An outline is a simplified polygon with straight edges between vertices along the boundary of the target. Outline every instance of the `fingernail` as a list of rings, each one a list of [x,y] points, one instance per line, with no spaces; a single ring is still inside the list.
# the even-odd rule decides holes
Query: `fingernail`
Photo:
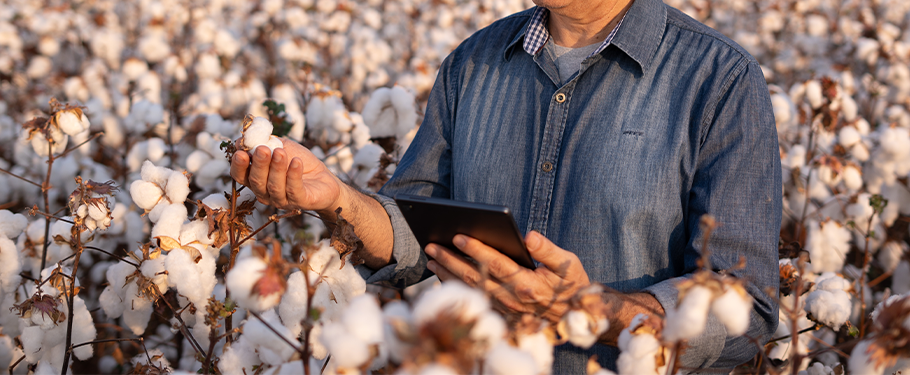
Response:
[[[281,162],[283,161],[283,157],[282,153],[280,153],[276,152],[275,154],[274,152],[273,160],[280,163]]]
[[[435,257],[437,253],[437,249],[436,249],[435,245],[429,244],[431,245],[427,245],[425,249],[426,254],[432,257]]]
[[[259,152],[258,149],[255,153],[255,157],[259,160],[264,161],[268,159],[268,156],[266,152]]]
[[[290,164],[290,168],[293,169],[297,169],[301,167],[302,163],[299,158],[293,158]]]
[[[431,271],[435,273],[437,269],[436,264],[435,262],[431,261],[430,260],[427,264],[427,268]]]
[[[453,238],[453,242],[455,246],[459,248],[463,248],[466,244],[467,240],[465,236],[463,235],[457,235]]]

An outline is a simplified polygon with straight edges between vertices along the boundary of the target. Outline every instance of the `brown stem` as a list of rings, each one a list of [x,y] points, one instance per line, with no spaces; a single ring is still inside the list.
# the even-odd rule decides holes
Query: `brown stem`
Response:
[[[791,331],[791,344],[790,348],[791,352],[790,357],[792,375],[797,375],[800,363],[802,358],[798,351],[799,329],[798,330],[799,297],[802,292],[802,278],[797,278],[795,288],[793,292],[794,299],[793,308],[787,311],[791,324],[790,333]],[[801,255],[798,261],[798,271],[800,275],[804,274],[806,262]],[[797,332],[797,334],[792,334],[793,332]]]
[[[230,225],[228,225],[230,245],[230,252],[229,263],[224,271],[225,276],[233,266],[236,256],[239,251],[236,241],[234,230],[234,220],[236,208],[236,201],[238,192],[236,180],[232,180],[232,189],[230,207]],[[225,318],[225,332],[232,332],[232,321],[233,313]],[[228,349],[233,341],[233,335],[228,334],[225,341],[224,349]],[[230,290],[226,290],[226,300],[230,298]]]
[[[281,334],[257,313],[253,311],[248,312],[255,317],[261,322],[270,330],[274,333],[286,343],[299,353],[301,353],[301,357],[307,359],[300,347],[299,347],[286,338],[285,336]]]
[[[52,167],[55,159],[52,154],[52,145],[50,140],[48,140],[48,153],[49,155],[47,163],[48,164],[46,176],[41,186],[44,203],[44,212],[50,212],[49,205],[49,199],[48,192],[51,187],[50,182]],[[40,271],[46,267],[47,252],[49,245],[50,218],[46,217],[43,246]]]
[[[68,349],[65,352],[61,371],[61,375],[66,375],[72,350],[72,328],[73,322],[74,304],[76,277],[80,258],[83,252],[83,247],[81,241],[81,232],[84,225],[80,222],[72,228],[72,234],[74,237],[75,253],[75,257],[71,274],[70,287],[70,293],[66,296],[68,303],[67,328],[64,348]]]
[[[812,326],[804,329],[797,332],[797,335],[807,332],[816,330],[820,328],[821,326],[817,324],[816,324]],[[792,335],[786,335],[788,336],[784,336],[774,339],[771,340],[767,343],[771,343],[784,340],[792,337],[790,336]]]
[[[54,214],[52,214],[40,211],[36,209],[34,210],[30,210],[29,213],[31,214],[35,214],[43,216],[47,219],[51,218],[66,222],[70,224],[75,224],[74,221],[57,216]]]
[[[199,344],[186,328],[187,326],[180,315],[180,312],[172,306],[168,300],[161,294],[157,287],[150,288],[155,294],[157,299],[163,300],[166,304],[174,314],[174,316],[180,324],[178,327],[191,344],[199,357],[205,354]]]
[[[8,371],[9,371],[9,375],[13,375],[13,372],[14,368],[26,358],[24,354],[23,356],[9,366]]]
[[[238,242],[240,244],[242,244],[253,237],[271,224],[279,221],[282,219],[289,217],[296,216],[301,214],[302,210],[297,209],[290,212],[286,213],[282,215],[273,215],[269,217],[269,221],[264,224]]]
[[[119,338],[115,339],[107,339],[95,340],[74,345],[70,349],[70,351],[82,346],[94,344],[98,343],[113,342],[140,341],[140,338]]]
[[[219,340],[216,327],[212,327],[210,330],[209,339],[210,343],[202,368],[203,373],[215,373],[214,369],[210,369],[211,360],[216,344]],[[197,322],[197,324],[206,324],[203,322]]]
[[[12,172],[2,168],[0,168],[0,172],[3,172],[7,174],[20,180],[40,188],[42,187],[42,185],[33,181],[27,179]]]
[[[77,145],[71,147],[65,150],[59,154],[51,157],[53,158],[51,159],[58,159],[63,157],[74,150],[77,149],[82,146],[103,135],[104,133],[103,131],[95,134],[88,139],[84,141]]]
[[[860,280],[860,301],[861,305],[860,316],[860,320],[859,337],[864,337],[866,325],[866,310],[865,289],[870,257],[869,250],[869,243],[873,219],[877,212],[873,212],[868,221],[865,236],[864,252],[862,272]]]
[[[90,246],[84,246],[85,249],[87,249],[101,252],[121,261],[122,261],[134,266],[134,267],[138,268],[141,266],[137,264],[130,261],[125,258],[121,258],[105,250],[96,247]]]

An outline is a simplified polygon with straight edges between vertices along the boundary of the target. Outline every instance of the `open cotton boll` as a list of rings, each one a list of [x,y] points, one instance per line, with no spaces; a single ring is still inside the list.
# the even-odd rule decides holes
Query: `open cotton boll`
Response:
[[[608,322],[604,317],[591,322],[587,313],[580,310],[571,310],[563,316],[562,320],[565,324],[567,329],[569,343],[584,349],[590,348],[596,342],[598,338],[608,327]]]
[[[383,337],[382,312],[374,295],[364,294],[352,298],[341,315],[341,322],[347,331],[360,340],[368,344],[377,344],[381,342]]]
[[[902,242],[900,243],[893,241],[889,241],[882,246],[878,253],[876,258],[879,265],[886,272],[893,272],[902,258],[904,253],[906,252],[906,244]]]
[[[463,320],[469,320],[477,318],[484,312],[490,310],[490,304],[485,295],[481,292],[462,283],[456,281],[444,283],[438,288],[426,292],[415,305],[413,313],[416,325],[421,325],[434,319],[444,312],[459,314]]]
[[[236,300],[239,306],[248,310],[259,312],[272,308],[280,302],[281,293],[274,293],[267,296],[262,296],[253,294],[253,286],[258,281],[267,265],[260,259],[256,257],[248,257],[239,260],[226,276],[226,288],[230,290],[232,299]]]
[[[879,365],[879,361],[872,359],[869,350],[872,340],[861,340],[854,348],[850,355],[848,362],[849,373],[870,375],[883,374],[885,369],[883,365]]]
[[[186,175],[182,173],[172,173],[168,179],[166,190],[168,199],[173,203],[181,203],[185,201],[190,192],[189,181]]]
[[[499,342],[492,347],[486,354],[484,361],[484,373],[498,375],[535,375],[541,372],[531,354],[511,346],[504,342]]]
[[[728,336],[739,336],[745,333],[748,327],[753,303],[752,298],[747,294],[732,287],[726,290],[723,294],[712,302],[711,309],[712,313],[723,323],[726,328]]]
[[[158,162],[166,155],[168,151],[168,147],[163,139],[159,138],[149,138],[147,141],[148,145],[147,152],[147,156],[151,162]]]
[[[685,296],[676,308],[668,310],[664,335],[667,340],[673,342],[681,340],[688,340],[696,337],[704,331],[707,320],[708,309],[712,298],[712,292],[707,288],[700,286],[694,286],[688,290]]]
[[[862,188],[863,184],[862,174],[860,170],[855,166],[851,165],[847,165],[844,169],[842,174],[844,185],[849,190],[854,192]]]
[[[302,331],[302,322],[308,313],[300,306],[306,306],[308,297],[306,281],[304,277],[306,272],[294,272],[289,277],[287,283],[287,289],[281,298],[278,310],[279,315],[284,325],[292,332],[295,337],[299,337]]]
[[[855,127],[851,126],[845,126],[841,128],[838,134],[838,140],[839,144],[847,148],[849,148],[857,143],[861,141],[861,136],[859,132]]]
[[[263,145],[267,143],[273,131],[273,126],[270,121],[260,116],[255,116],[247,129],[243,131],[243,142],[246,149],[253,149],[260,145]]]
[[[213,209],[226,209],[230,207],[230,203],[226,197],[222,194],[216,194],[212,194],[208,196],[202,200],[203,203]]]
[[[26,217],[20,214],[14,214],[7,210],[0,210],[0,236],[12,239],[16,238],[28,225],[28,221]]]
[[[126,302],[126,307],[123,312],[123,322],[130,330],[134,334],[138,336],[143,334],[148,324],[154,308],[153,304],[139,294],[138,286],[134,281],[127,285],[125,296]]]
[[[89,120],[81,110],[72,109],[58,111],[54,116],[57,126],[59,126],[61,131],[68,135],[73,136],[83,132],[89,128]]]
[[[851,232],[839,223],[832,221],[821,223],[810,219],[807,225],[808,229],[808,233],[805,247],[809,252],[812,260],[811,267],[814,272],[834,272],[840,270],[843,266],[846,254],[850,247]]]
[[[810,293],[807,298],[805,309],[809,312],[820,322],[832,328],[836,331],[849,319],[852,308],[850,295],[839,289],[837,290],[816,290]]]
[[[140,175],[142,180],[154,183],[162,188],[166,187],[169,177],[175,172],[169,168],[156,166],[151,161],[147,160],[142,164]]]
[[[254,348],[246,337],[246,335],[241,335],[240,338],[229,347],[225,349],[217,365],[222,374],[229,375],[244,375],[253,373],[253,366],[261,364]]]
[[[534,334],[520,336],[518,339],[518,347],[523,351],[530,354],[533,357],[538,369],[541,369],[540,374],[548,374],[551,372],[553,360],[553,346],[544,331],[540,331]]]
[[[477,320],[471,330],[470,335],[473,340],[484,343],[487,345],[492,345],[502,340],[506,333],[507,329],[506,324],[501,315],[492,311],[486,311]]]
[[[200,150],[195,150],[187,157],[186,164],[187,171],[191,173],[196,173],[208,162],[213,159],[211,155],[204,151]]]
[[[817,109],[821,107],[825,103],[825,99],[822,93],[822,87],[820,83],[816,80],[810,80],[805,83],[805,90],[806,98],[809,102],[813,109]]]
[[[161,255],[155,259],[149,259],[142,262],[140,266],[140,270],[143,276],[154,283],[162,293],[166,292],[168,287],[168,274],[164,271],[166,270],[165,263],[168,255]]]
[[[168,205],[162,211],[158,220],[152,230],[151,236],[152,238],[169,237],[175,240],[179,238],[181,229],[187,218],[187,210],[182,202]]]
[[[366,363],[370,358],[370,352],[368,344],[347,330],[342,324],[334,323],[328,323],[323,327],[323,331],[319,338],[322,343],[326,347],[339,368],[354,369],[358,368]]]
[[[0,300],[8,293],[14,291],[21,281],[21,277],[19,274],[21,271],[21,265],[19,255],[19,251],[14,243],[10,240],[0,235]]]
[[[288,329],[282,325],[279,318],[272,309],[262,314],[261,317],[273,328],[277,331],[278,335],[257,318],[249,318],[243,326],[244,335],[250,342],[251,346],[258,347],[259,355],[261,360],[272,365],[277,365],[288,361],[295,352],[294,348],[287,344],[279,335],[292,342],[296,340]]]
[[[621,352],[617,361],[618,374],[641,375],[656,375],[664,373],[657,368],[655,360],[660,348],[660,342],[651,334],[646,333],[634,334],[630,334],[626,329],[620,334],[626,336],[623,345],[620,345]]]
[[[84,301],[79,296],[74,296],[74,304],[73,337],[73,342],[89,342],[95,340],[97,332],[91,314],[88,310]],[[86,360],[92,357],[93,353],[93,345],[85,345],[74,349],[73,353],[79,360]]]

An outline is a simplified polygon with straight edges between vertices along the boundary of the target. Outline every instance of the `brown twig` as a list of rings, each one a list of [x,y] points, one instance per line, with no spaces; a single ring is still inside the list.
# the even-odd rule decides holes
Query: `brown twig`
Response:
[[[78,344],[73,345],[69,350],[70,352],[75,349],[82,346],[99,343],[112,342],[120,342],[131,341],[135,342],[137,341],[141,341],[141,338],[118,338],[116,339],[107,339],[95,340]]]
[[[282,219],[294,216],[300,215],[303,210],[297,209],[286,213],[282,215],[274,215],[270,216],[268,221],[250,234],[238,242],[238,244],[242,244],[252,238],[261,231],[273,223],[280,221]]]
[[[26,357],[24,354],[22,357],[21,357],[9,366],[8,371],[9,371],[9,375],[13,375],[13,371],[16,366],[23,361]]]
[[[14,173],[3,168],[0,168],[0,172],[3,172],[7,174],[20,180],[40,188],[42,187],[42,185],[33,181],[27,179]]]
[[[86,249],[92,250],[96,251],[101,252],[121,261],[122,261],[134,266],[134,267],[138,268],[141,266],[137,264],[124,258],[119,257],[114,254],[102,249],[92,246],[82,246]]]
[[[255,317],[261,322],[270,330],[274,333],[286,343],[292,347],[296,352],[301,353],[301,357],[306,358],[303,354],[303,350],[298,346],[293,343],[280,333],[266,321],[257,313],[254,311],[249,311],[249,313]]]
[[[58,159],[63,157],[74,150],[77,149],[82,146],[103,135],[104,133],[103,131],[95,134],[88,139],[84,141],[77,145],[71,147],[65,150],[59,154],[51,157],[53,159]]]

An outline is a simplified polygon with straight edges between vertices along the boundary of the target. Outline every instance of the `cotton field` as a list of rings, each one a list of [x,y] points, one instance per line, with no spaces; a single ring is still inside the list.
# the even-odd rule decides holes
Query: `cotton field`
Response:
[[[367,284],[357,269],[357,239],[346,235],[347,221],[327,223],[311,212],[279,210],[265,205],[229,177],[231,154],[264,145],[273,151],[294,140],[306,146],[345,182],[375,192],[388,180],[414,136],[440,63],[465,37],[494,21],[534,5],[527,0],[260,0],[218,0],[60,1],[6,0],[0,4],[0,367],[13,374],[110,373],[332,374],[379,373],[420,374],[550,374],[555,344],[590,348],[609,327],[606,314],[589,303],[604,291],[598,284],[581,291],[558,324],[528,314],[517,321],[500,316],[484,292],[456,283],[427,282],[399,291]],[[664,0],[743,45],[761,64],[770,92],[779,136],[784,195],[780,253],[780,290],[768,291],[780,300],[779,329],[755,359],[735,369],[738,373],[887,374],[910,371],[910,106],[910,0]],[[618,374],[663,374],[681,371],[674,364],[685,343],[703,332],[709,313],[719,318],[731,336],[745,333],[753,300],[745,291],[746,282],[703,268],[678,287],[683,298],[663,316],[640,314],[619,336]],[[613,374],[591,360],[588,374]],[[707,215],[701,225],[715,225]]]

